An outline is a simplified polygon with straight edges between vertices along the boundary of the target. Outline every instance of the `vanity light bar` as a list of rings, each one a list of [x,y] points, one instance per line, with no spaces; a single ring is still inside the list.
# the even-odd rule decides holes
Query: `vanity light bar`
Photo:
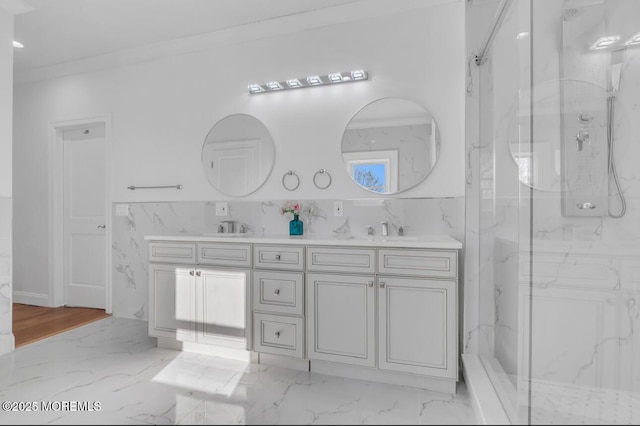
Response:
[[[289,79],[285,81],[271,81],[264,84],[252,84],[248,85],[248,89],[251,94],[270,92],[291,89],[327,85],[349,82],[368,80],[368,73],[363,70],[354,70],[343,72],[334,72],[324,75],[313,75],[305,78],[293,79]]]

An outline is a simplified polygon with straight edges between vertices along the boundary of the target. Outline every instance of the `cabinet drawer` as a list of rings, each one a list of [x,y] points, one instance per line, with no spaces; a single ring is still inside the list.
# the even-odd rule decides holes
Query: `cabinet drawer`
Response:
[[[303,319],[299,317],[292,317],[273,315],[254,313],[254,351],[300,358],[304,358],[304,328]]]
[[[202,264],[228,266],[240,266],[247,267],[251,266],[251,244],[222,243],[198,243],[197,263]]]
[[[455,278],[457,275],[457,253],[446,251],[412,250],[379,249],[378,255],[379,257],[379,273],[406,275],[426,276],[442,278]]]
[[[303,248],[298,246],[281,246],[275,245],[273,246],[259,245],[254,246],[254,263],[256,268],[268,268],[294,270],[304,270],[304,263]]]
[[[165,242],[149,242],[149,260],[152,262],[175,263],[195,264],[196,260],[196,247],[195,243]]]
[[[361,273],[375,273],[375,251],[372,249],[331,248],[317,247],[307,247],[307,269],[311,271],[331,271]]]
[[[303,315],[304,297],[303,293],[304,285],[304,273],[298,273],[267,271],[261,271],[255,270],[253,276],[253,306],[255,310],[286,314]]]

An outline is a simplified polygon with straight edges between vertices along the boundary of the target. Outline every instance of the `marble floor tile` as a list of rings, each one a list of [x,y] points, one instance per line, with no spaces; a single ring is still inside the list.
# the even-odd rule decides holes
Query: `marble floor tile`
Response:
[[[341,378],[190,353],[158,348],[154,338],[147,337],[147,323],[143,321],[111,317],[18,349],[12,353],[0,356],[0,400],[23,404],[10,411],[4,405],[0,415],[0,424],[330,424],[476,424],[466,387],[460,382],[456,396],[414,388]]]

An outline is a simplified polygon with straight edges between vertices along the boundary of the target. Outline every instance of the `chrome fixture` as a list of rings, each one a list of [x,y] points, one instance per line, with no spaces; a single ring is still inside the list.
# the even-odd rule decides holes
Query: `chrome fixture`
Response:
[[[381,221],[382,228],[381,231],[381,235],[384,236],[388,236],[388,222],[384,221]]]
[[[259,84],[255,83],[248,85],[248,91],[252,94],[280,91],[283,90],[309,87],[342,83],[368,80],[368,73],[363,70],[352,70],[354,71],[334,72],[323,75],[312,75],[305,78],[294,78],[281,81],[270,81],[264,84]]]
[[[583,143],[585,142],[589,142],[590,134],[583,128],[578,131],[575,138],[577,143],[577,147],[578,151],[582,151],[583,149]]]
[[[182,189],[182,185],[171,185],[167,186],[129,186],[126,188],[130,190],[143,189],[150,189],[165,188],[169,188]]]
[[[373,227],[370,224],[367,228],[367,235],[373,235],[374,233]]]
[[[233,220],[224,220],[226,221],[221,221],[222,229],[223,229],[222,233],[235,233],[235,221]]]

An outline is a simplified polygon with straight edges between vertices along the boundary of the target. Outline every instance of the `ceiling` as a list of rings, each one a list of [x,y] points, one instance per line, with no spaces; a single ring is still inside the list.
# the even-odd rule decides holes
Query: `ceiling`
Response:
[[[351,19],[356,19],[362,15],[369,15],[377,8],[382,13],[443,3],[448,0],[213,0],[20,0],[30,11],[15,16],[14,39],[24,44],[26,48],[14,50],[14,67],[17,72],[62,64],[125,50],[166,43],[172,40],[187,38],[280,19],[285,20],[294,17],[303,17],[308,20],[315,14],[320,16],[324,25],[333,18],[337,22],[345,20],[345,15],[351,14]]]

